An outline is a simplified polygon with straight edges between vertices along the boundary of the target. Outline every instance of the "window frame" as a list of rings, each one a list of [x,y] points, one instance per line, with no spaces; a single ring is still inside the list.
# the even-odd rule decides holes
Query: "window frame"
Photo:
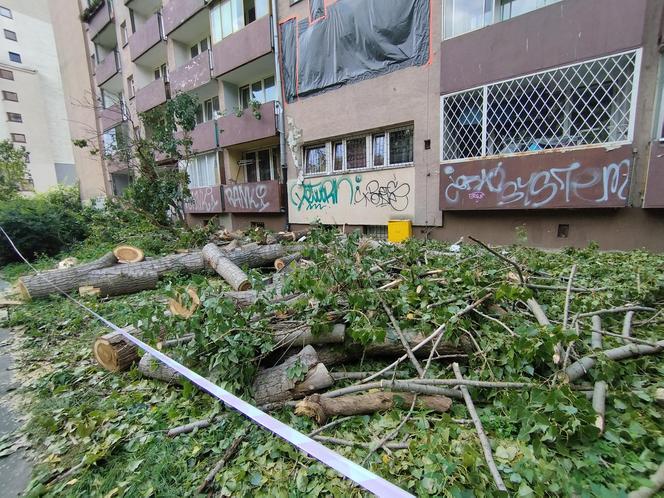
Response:
[[[10,61],[16,63],[22,64],[22,58],[20,54],[20,53],[15,52],[11,51],[8,51]]]
[[[312,176],[343,174],[351,174],[357,172],[406,167],[412,166],[415,162],[414,124],[410,124],[369,131],[330,139],[324,142],[313,142],[302,147],[302,162],[305,177]],[[398,163],[391,164],[390,151],[390,134],[396,132],[410,129],[413,161]],[[348,140],[365,139],[365,167],[348,168]],[[325,146],[326,154],[325,159],[327,168],[322,172],[307,172],[307,150],[314,148],[319,148]],[[384,135],[385,146],[382,165],[375,165],[374,160],[374,151],[373,147],[374,137]],[[341,169],[336,169],[337,145],[341,146],[343,150]]]
[[[122,47],[124,48],[129,42],[129,37],[127,25],[127,21],[125,19],[120,25],[120,30]]]
[[[13,71],[6,69],[2,68],[4,69],[0,69],[0,78],[5,79],[10,81],[14,81],[15,80]]]
[[[257,81],[252,82],[242,86],[238,86],[238,107],[244,110],[248,109],[250,107],[249,104],[252,100],[256,100],[263,104],[274,100],[266,100],[266,86],[265,82],[270,79],[273,79],[273,88],[276,93],[276,80],[275,75],[269,75],[264,77]],[[253,99],[253,86],[259,83],[261,84],[261,99]],[[244,101],[243,103],[242,91],[248,88],[249,94],[249,98],[245,105]]]
[[[6,112],[8,122],[19,123],[23,123],[22,115],[20,113],[10,112]],[[12,119],[12,117],[14,117],[17,119]]]
[[[131,75],[127,76],[126,81],[127,79],[127,88],[129,99],[129,100],[133,99],[136,95],[136,91],[134,77],[132,73]]]
[[[3,31],[5,39],[12,41],[18,42],[17,33],[14,31],[7,29],[3,29]]]
[[[6,91],[8,90],[3,90],[2,92],[2,96],[4,101],[15,102],[19,102],[18,92]],[[15,100],[14,98],[7,98],[10,96],[15,96]]]
[[[153,73],[154,79],[155,81],[160,80],[164,81],[165,83],[169,82],[169,75],[168,64],[164,63],[153,69]],[[158,78],[157,74],[159,74]]]
[[[216,151],[212,151],[203,154],[199,154],[193,157],[187,162],[184,163],[184,168],[187,173],[189,182],[188,184],[189,188],[199,188],[214,187],[220,185],[221,181],[220,163],[218,155]],[[214,182],[212,185],[202,185],[197,181],[196,186],[192,182],[193,175],[191,173],[192,162],[194,162],[197,170],[199,166],[199,160],[202,158],[206,158],[205,162],[206,162],[205,166],[209,168],[209,160],[210,156],[214,158],[213,170]],[[201,180],[198,177],[197,180]]]
[[[0,16],[11,19],[13,19],[13,15],[12,10],[3,6],[0,6]]]
[[[25,134],[23,133],[10,133],[11,139],[13,143],[20,143],[24,144],[27,143],[27,138]],[[22,137],[21,141],[20,139],[19,141],[18,137]]]
[[[190,59],[197,57],[206,51],[209,51],[211,47],[211,36],[207,36],[194,44],[189,47],[189,51]],[[202,49],[204,42],[208,48]],[[196,50],[196,55],[192,55],[195,48]]]
[[[277,158],[278,150],[276,147],[269,147],[267,148],[254,149],[252,150],[243,152],[243,170],[245,181],[248,183],[254,183],[279,180],[279,174],[277,170],[279,166]],[[270,179],[261,179],[260,170],[258,159],[258,153],[268,151],[268,155],[270,164]],[[249,180],[248,169],[250,165],[247,161],[249,161],[248,156],[254,155],[253,164],[253,168],[255,168],[255,174],[256,182],[250,182]]]

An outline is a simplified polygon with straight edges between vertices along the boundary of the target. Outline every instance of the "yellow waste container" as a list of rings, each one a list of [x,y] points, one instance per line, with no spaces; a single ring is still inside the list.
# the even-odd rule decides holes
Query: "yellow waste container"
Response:
[[[408,220],[390,220],[388,223],[388,241],[395,243],[399,243],[404,241],[412,237],[412,221]]]

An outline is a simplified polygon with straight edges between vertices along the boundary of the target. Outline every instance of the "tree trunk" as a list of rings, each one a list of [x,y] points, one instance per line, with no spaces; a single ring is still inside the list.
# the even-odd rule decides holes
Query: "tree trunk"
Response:
[[[176,254],[135,263],[116,265],[117,261],[114,255],[110,253],[94,262],[68,269],[43,272],[37,275],[23,277],[19,282],[19,287],[25,299],[44,297],[62,290],[68,292],[78,290],[79,287],[92,284],[87,278],[90,271],[97,270],[96,277],[101,278],[110,277],[127,272],[133,273],[156,272],[160,278],[165,274],[170,272],[195,273],[204,271],[206,267],[201,250],[188,253]],[[261,246],[247,250],[234,251],[227,255],[228,259],[240,267],[245,266],[250,268],[271,267],[275,260],[285,255],[287,250],[300,250],[295,246],[287,248],[278,244]]]
[[[411,405],[415,396],[411,393],[377,392],[364,394],[343,396],[334,398],[326,398],[316,394],[307,397],[298,403],[295,410],[296,414],[315,418],[319,424],[324,424],[329,417],[371,414],[389,410],[399,406],[407,407]],[[425,396],[419,395],[415,406],[440,413],[448,412],[452,404],[452,400],[444,396]]]
[[[310,326],[303,323],[291,322],[279,322],[272,325],[270,328],[273,333],[278,347],[291,347],[296,346],[303,347],[307,345],[336,344],[344,342],[345,336],[345,324],[335,324],[330,332],[319,334],[313,334]]]
[[[18,282],[18,287],[23,298],[27,300],[48,296],[50,294],[59,292],[58,288],[67,291],[77,290],[82,284],[82,279],[91,271],[110,267],[117,264],[117,259],[113,253],[108,253],[100,258],[92,262],[70,268],[45,271],[38,274],[21,277]]]
[[[146,290],[154,289],[158,286],[159,277],[156,272],[146,271],[135,271],[129,266],[125,266],[126,270],[121,272],[109,275],[100,270],[92,271],[85,278],[84,285],[79,288],[90,287],[95,290],[99,290],[98,294],[105,297],[136,293]]]
[[[208,244],[202,249],[203,257],[207,264],[213,269],[236,291],[246,291],[251,289],[251,284],[246,273],[230,260],[221,249],[214,244]]]
[[[169,383],[179,382],[180,378],[180,374],[171,368],[163,364],[150,355],[146,353],[141,359],[138,365],[138,369],[144,376]]]
[[[289,265],[293,262],[298,262],[301,258],[301,253],[295,253],[286,256],[282,258],[279,258],[274,261],[274,266],[277,271],[282,271],[285,267]]]
[[[275,235],[276,241],[290,241],[294,242],[299,240],[303,237],[309,234],[310,228],[305,230],[292,232],[282,232]]]
[[[319,360],[328,367],[358,361],[363,357],[382,358],[398,358],[404,353],[403,346],[397,338],[386,337],[385,341],[381,343],[371,343],[365,347],[354,342],[350,337],[347,336],[343,346],[329,346],[318,349]],[[463,349],[456,345],[448,343],[441,343],[437,349],[438,355],[460,355],[466,353]],[[409,331],[402,331],[411,348],[413,348],[425,339],[425,336],[415,332]],[[431,351],[432,345],[428,344],[413,352],[417,358],[428,358]]]
[[[128,370],[138,359],[138,348],[132,343],[126,340],[124,336],[114,331],[96,339],[93,348],[94,355],[99,364],[108,371],[115,372]],[[138,332],[132,327],[128,327],[126,330],[136,336]]]
[[[317,353],[312,346],[306,346],[297,355],[287,358],[282,364],[260,371],[254,381],[253,388],[255,401],[259,405],[281,402],[303,396],[311,392],[332,386],[334,382],[324,365],[319,362]],[[304,379],[300,381],[294,379],[292,371],[299,368],[304,372]]]

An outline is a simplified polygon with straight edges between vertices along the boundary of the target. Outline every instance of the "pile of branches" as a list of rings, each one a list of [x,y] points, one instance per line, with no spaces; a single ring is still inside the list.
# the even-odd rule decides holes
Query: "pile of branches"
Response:
[[[413,241],[399,246],[318,228],[312,232],[252,235],[222,232],[203,250],[124,266],[157,273],[157,278],[169,271],[216,272],[226,283],[191,286],[170,297],[165,319],[143,324],[134,331],[212,380],[244,396],[250,396],[263,410],[290,410],[321,425],[311,436],[324,443],[367,448],[366,462],[376,452],[406,449],[418,433],[396,441],[414,413],[419,411],[446,412],[456,403],[465,405],[468,417],[457,422],[474,425],[489,471],[498,490],[507,489],[493,455],[492,445],[476,408],[498,393],[566,390],[576,394],[579,403],[590,401],[595,415],[590,424],[597,435],[606,431],[606,398],[611,395],[610,385],[597,371],[604,365],[663,353],[664,340],[640,336],[639,328],[660,321],[663,303],[661,283],[636,280],[637,292],[620,294],[616,289],[594,286],[594,271],[573,263],[564,275],[520,264],[518,256],[492,248],[476,238],[447,247]],[[143,375],[178,385],[178,374],[145,354],[141,359],[136,348],[112,332],[98,339],[93,350],[101,365],[112,371],[129,370],[136,362]],[[400,426],[370,443],[322,436],[323,432],[351,417],[397,409],[405,410]],[[243,442],[239,437],[201,486],[204,490]],[[210,426],[215,419],[205,419],[170,430],[173,436]],[[115,264],[101,271],[125,275],[132,273]],[[504,351],[517,352],[506,361]],[[626,299],[635,294],[640,301]]]

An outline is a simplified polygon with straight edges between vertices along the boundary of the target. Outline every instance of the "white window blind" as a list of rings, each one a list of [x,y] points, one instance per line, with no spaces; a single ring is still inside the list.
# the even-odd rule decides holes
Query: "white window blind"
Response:
[[[196,188],[214,186],[219,184],[217,160],[216,152],[195,157],[188,162],[187,171],[189,178],[189,188]]]

